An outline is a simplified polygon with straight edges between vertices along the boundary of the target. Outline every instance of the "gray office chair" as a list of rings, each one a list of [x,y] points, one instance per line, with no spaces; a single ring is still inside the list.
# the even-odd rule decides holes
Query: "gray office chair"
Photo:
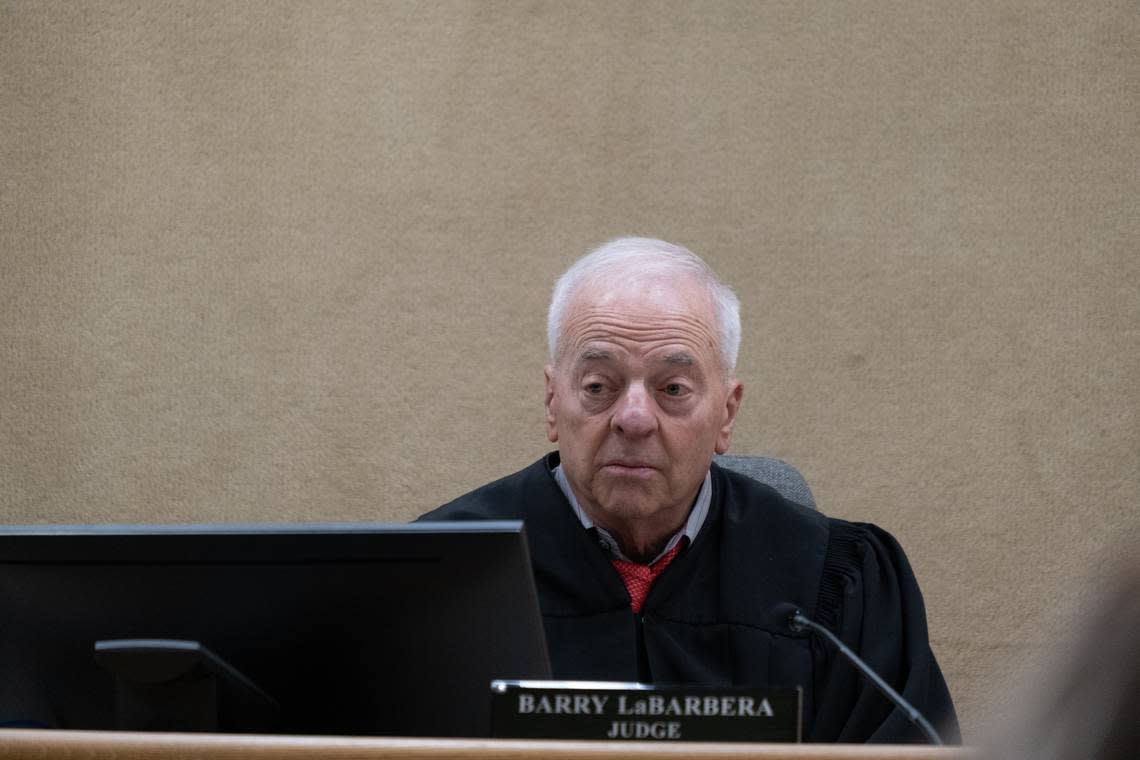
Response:
[[[713,460],[719,466],[745,475],[761,482],[773,488],[785,498],[801,505],[814,509],[816,508],[815,500],[803,476],[795,467],[780,459],[758,456],[716,455]]]

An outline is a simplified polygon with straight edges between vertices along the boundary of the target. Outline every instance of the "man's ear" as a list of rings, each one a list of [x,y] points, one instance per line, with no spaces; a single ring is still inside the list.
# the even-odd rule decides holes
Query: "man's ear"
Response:
[[[547,436],[549,441],[554,442],[558,442],[557,420],[553,410],[553,403],[555,395],[555,385],[556,385],[553,366],[548,364],[544,367],[545,389],[545,397],[544,404]]]
[[[743,388],[741,383],[734,379],[731,383],[731,387],[726,399],[724,409],[724,421],[718,433],[715,449],[716,454],[723,454],[728,450],[731,440],[733,428],[742,397]]]

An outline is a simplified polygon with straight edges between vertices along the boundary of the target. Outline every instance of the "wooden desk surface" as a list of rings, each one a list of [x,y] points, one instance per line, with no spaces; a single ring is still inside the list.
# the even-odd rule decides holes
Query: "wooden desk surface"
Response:
[[[10,729],[0,731],[0,758],[19,760],[62,758],[92,760],[156,760],[264,758],[317,758],[332,760],[617,760],[660,758],[667,760],[726,760],[730,758],[765,760],[950,760],[973,760],[979,753],[968,748],[884,745],[826,745],[549,741],[446,739],[360,738],[292,736],[264,736]]]

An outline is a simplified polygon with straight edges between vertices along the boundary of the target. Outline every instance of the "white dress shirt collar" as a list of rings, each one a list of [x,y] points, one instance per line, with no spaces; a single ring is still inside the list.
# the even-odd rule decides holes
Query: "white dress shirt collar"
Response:
[[[651,564],[665,554],[673,550],[683,537],[687,537],[690,544],[694,541],[707,516],[711,502],[711,473],[707,472],[684,527],[673,535],[662,550],[649,564]],[[596,526],[582,508],[571,488],[561,466],[557,465],[553,471],[556,481],[582,525],[588,530],[595,531],[600,545],[613,558],[626,561],[631,561],[621,550],[617,542],[611,534],[603,528]]]

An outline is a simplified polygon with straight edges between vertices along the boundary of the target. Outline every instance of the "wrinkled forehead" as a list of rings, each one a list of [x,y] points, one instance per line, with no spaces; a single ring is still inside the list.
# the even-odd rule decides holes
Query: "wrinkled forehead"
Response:
[[[700,335],[700,343],[707,343],[713,352],[718,349],[715,313],[711,297],[706,287],[695,279],[674,274],[651,276],[630,273],[583,283],[570,297],[562,325],[562,333],[558,350],[560,356],[572,345],[579,344],[604,326],[612,328],[628,327],[633,330],[659,330],[666,335],[671,328],[694,337]]]

